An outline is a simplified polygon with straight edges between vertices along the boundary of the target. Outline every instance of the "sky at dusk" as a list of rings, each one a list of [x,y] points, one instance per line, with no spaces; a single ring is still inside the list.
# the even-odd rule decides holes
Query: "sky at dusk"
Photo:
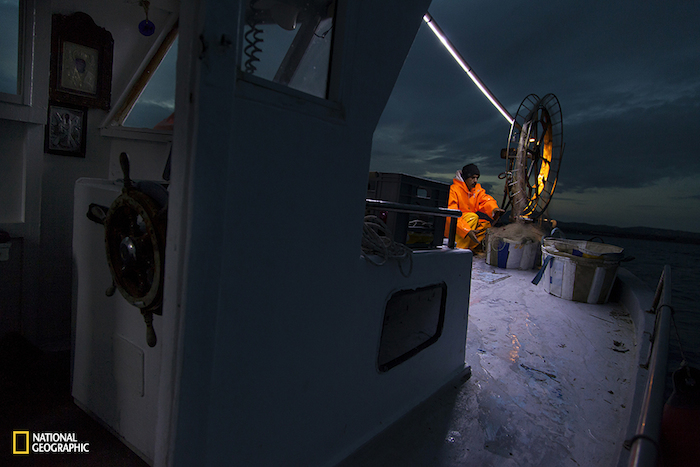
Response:
[[[551,219],[628,227],[641,226],[700,232],[700,95],[700,0],[555,2],[434,0],[428,10],[471,67],[513,116],[526,95],[555,93],[562,107],[565,148],[556,190],[548,212]],[[497,177],[507,169],[499,151],[507,145],[510,126],[448,54],[426,24],[422,23],[374,136],[370,171],[399,172],[449,183],[457,170],[470,161],[479,165],[482,184],[501,204],[504,182]],[[151,85],[140,99],[145,108],[135,110],[128,125],[151,126],[173,111],[175,60],[166,61],[157,74],[165,75],[171,86]],[[139,117],[155,109],[161,112],[142,125]],[[14,0],[0,0],[1,11],[16,7]],[[0,85],[8,73],[0,69]],[[6,37],[17,35],[5,27]],[[12,45],[0,40],[2,50]]]
[[[586,2],[462,1],[434,0],[428,10],[470,66],[513,116],[526,95],[555,93],[562,107],[565,148],[557,187],[548,210],[551,219],[628,227],[641,226],[700,232],[700,57],[700,4],[697,0]],[[481,184],[501,203],[504,183],[496,177],[507,169],[499,151],[506,147],[511,124],[486,99],[447,52],[426,25],[422,24],[374,136],[371,170],[403,173],[448,182],[465,163],[474,162],[481,168]]]

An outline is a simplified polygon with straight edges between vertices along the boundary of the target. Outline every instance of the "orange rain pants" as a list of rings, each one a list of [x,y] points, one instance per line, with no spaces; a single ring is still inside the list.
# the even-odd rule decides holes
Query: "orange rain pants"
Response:
[[[486,193],[478,182],[470,192],[462,179],[455,178],[450,188],[448,204],[448,208],[462,211],[463,215],[457,221],[456,246],[459,248],[464,248],[473,249],[483,240],[486,230],[491,224],[488,220],[480,219],[477,212],[480,212],[490,217],[494,209],[498,209],[498,204],[494,198]],[[474,243],[472,239],[468,237],[468,232],[474,229],[479,243]],[[445,228],[445,235],[449,235],[449,226],[452,219],[448,219]]]

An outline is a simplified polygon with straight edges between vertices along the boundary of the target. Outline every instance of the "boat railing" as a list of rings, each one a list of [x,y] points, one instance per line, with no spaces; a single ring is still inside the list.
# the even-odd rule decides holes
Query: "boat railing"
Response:
[[[663,409],[670,329],[673,310],[671,303],[671,279],[670,266],[666,264],[660,278],[652,305],[652,311],[656,316],[653,335],[651,337],[651,350],[647,366],[649,374],[635,434],[627,442],[630,448],[628,467],[656,467],[659,458],[660,442],[660,428]]]
[[[370,199],[366,199],[366,207],[409,214],[427,214],[442,217],[458,218],[462,216],[462,211],[439,207],[433,207],[410,204],[406,204],[381,200]],[[457,223],[451,221],[448,236],[448,248],[452,249],[455,248],[456,229]]]

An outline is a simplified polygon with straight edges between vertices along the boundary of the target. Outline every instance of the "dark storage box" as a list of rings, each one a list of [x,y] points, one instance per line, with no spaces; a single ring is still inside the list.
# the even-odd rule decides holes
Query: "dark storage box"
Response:
[[[447,207],[450,185],[445,183],[399,173],[369,172],[367,198],[394,202],[411,205],[417,205],[431,207]],[[425,248],[434,248],[442,245],[444,235],[445,221],[444,217],[421,214],[410,214],[390,212],[379,212],[375,208],[367,212],[376,215],[384,220],[392,233],[394,241],[405,244],[412,249]]]

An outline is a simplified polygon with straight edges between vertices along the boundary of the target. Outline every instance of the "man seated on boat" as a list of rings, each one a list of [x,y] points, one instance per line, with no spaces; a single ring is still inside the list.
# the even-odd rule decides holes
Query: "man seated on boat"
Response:
[[[479,170],[475,164],[471,163],[464,166],[461,171],[457,171],[456,175],[450,188],[448,204],[449,209],[459,210],[464,214],[457,221],[456,244],[457,248],[471,249],[473,250],[479,246],[483,240],[486,230],[494,224],[505,211],[499,208],[496,200],[485,191],[478,182],[480,174]],[[445,233],[446,237],[449,232],[449,226],[452,219],[446,221]]]

